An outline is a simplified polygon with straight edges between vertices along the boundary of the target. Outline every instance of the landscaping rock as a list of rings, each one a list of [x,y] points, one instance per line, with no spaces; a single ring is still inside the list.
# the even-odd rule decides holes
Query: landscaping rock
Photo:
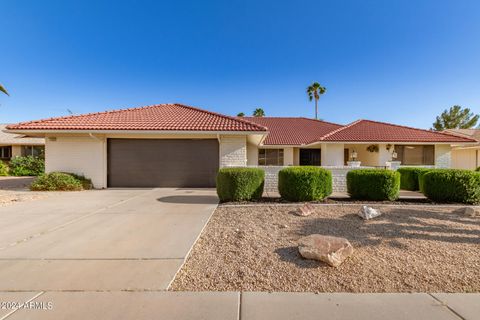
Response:
[[[464,214],[469,216],[472,217],[480,217],[480,207],[478,206],[474,206],[472,207],[466,207],[464,211]]]
[[[338,237],[328,236],[318,234],[314,234],[301,238],[299,241],[299,252],[303,258],[318,260],[324,262],[333,267],[337,267],[342,264],[345,259],[353,253],[353,247],[347,239]]]
[[[315,209],[311,204],[307,203],[300,207],[298,209],[295,213],[299,216],[307,216],[311,215],[314,211]]]
[[[357,213],[359,216],[365,220],[367,220],[380,216],[382,213],[379,211],[373,208],[366,206],[362,206],[361,210]]]

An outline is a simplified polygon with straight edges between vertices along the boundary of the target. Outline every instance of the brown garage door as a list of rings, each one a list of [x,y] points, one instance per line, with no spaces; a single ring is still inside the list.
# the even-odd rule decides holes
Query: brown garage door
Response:
[[[108,139],[108,187],[214,187],[216,174],[219,166],[218,140],[212,139],[198,140],[174,139]]]

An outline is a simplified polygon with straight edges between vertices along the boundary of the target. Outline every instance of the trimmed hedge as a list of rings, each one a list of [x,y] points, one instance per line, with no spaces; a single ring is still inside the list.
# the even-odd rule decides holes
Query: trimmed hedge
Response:
[[[480,172],[475,172],[470,170],[450,169],[436,169],[424,174],[423,178],[424,180],[423,185],[425,197],[437,202],[454,202],[470,204],[480,204]]]
[[[13,157],[9,163],[10,169],[10,174],[14,176],[38,176],[44,173],[44,159],[39,157],[29,156],[25,156],[23,157]]]
[[[229,201],[248,201],[254,199],[260,199],[263,193],[265,173],[264,170],[257,168],[242,168],[223,168],[219,170],[216,180],[216,187],[218,196],[222,202]]]
[[[480,167],[477,167],[475,171],[479,171],[480,173]]]
[[[332,176],[330,171],[322,168],[310,166],[304,166],[300,167],[290,167],[280,170],[278,176],[278,189],[282,198],[289,201],[307,201],[322,200],[332,193]]]
[[[420,190],[419,187],[419,174],[425,172],[427,172],[433,169],[428,168],[414,167],[413,167],[403,167],[396,170],[401,174],[400,183],[400,189],[405,190],[415,191]]]
[[[347,173],[347,190],[350,196],[355,199],[370,200],[388,200],[392,201],[398,198],[400,187],[400,173],[396,171],[384,169],[359,169],[355,170],[352,170]]]
[[[424,193],[424,177],[426,173],[437,170],[432,168],[431,169],[427,169],[423,171],[418,172],[418,177],[419,191],[422,193]]]
[[[0,176],[8,176],[9,174],[9,167],[4,161],[0,161]]]
[[[33,182],[30,187],[31,190],[36,191],[75,191],[84,190],[83,186],[82,181],[76,178],[75,175],[59,172],[51,172],[53,173],[43,174],[37,177]]]

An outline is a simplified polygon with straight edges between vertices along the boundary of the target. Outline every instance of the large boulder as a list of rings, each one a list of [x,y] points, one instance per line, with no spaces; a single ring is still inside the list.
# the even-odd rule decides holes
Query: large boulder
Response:
[[[314,234],[301,238],[299,241],[299,251],[303,258],[318,260],[324,262],[333,267],[338,267],[349,256],[353,253],[353,247],[347,239],[338,237],[328,236],[318,234]]]
[[[366,206],[362,206],[361,210],[357,213],[362,219],[367,220],[380,216],[382,213],[379,211],[373,208]]]

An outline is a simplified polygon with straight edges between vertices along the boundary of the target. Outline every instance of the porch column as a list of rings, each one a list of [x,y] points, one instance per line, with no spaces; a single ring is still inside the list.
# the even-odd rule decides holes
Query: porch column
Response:
[[[378,160],[378,166],[386,166],[386,162],[391,161],[391,152],[393,149],[393,145],[391,146],[390,151],[387,150],[386,145],[387,144],[381,144],[379,145]]]
[[[321,148],[322,166],[344,166],[344,144],[322,144]]]

